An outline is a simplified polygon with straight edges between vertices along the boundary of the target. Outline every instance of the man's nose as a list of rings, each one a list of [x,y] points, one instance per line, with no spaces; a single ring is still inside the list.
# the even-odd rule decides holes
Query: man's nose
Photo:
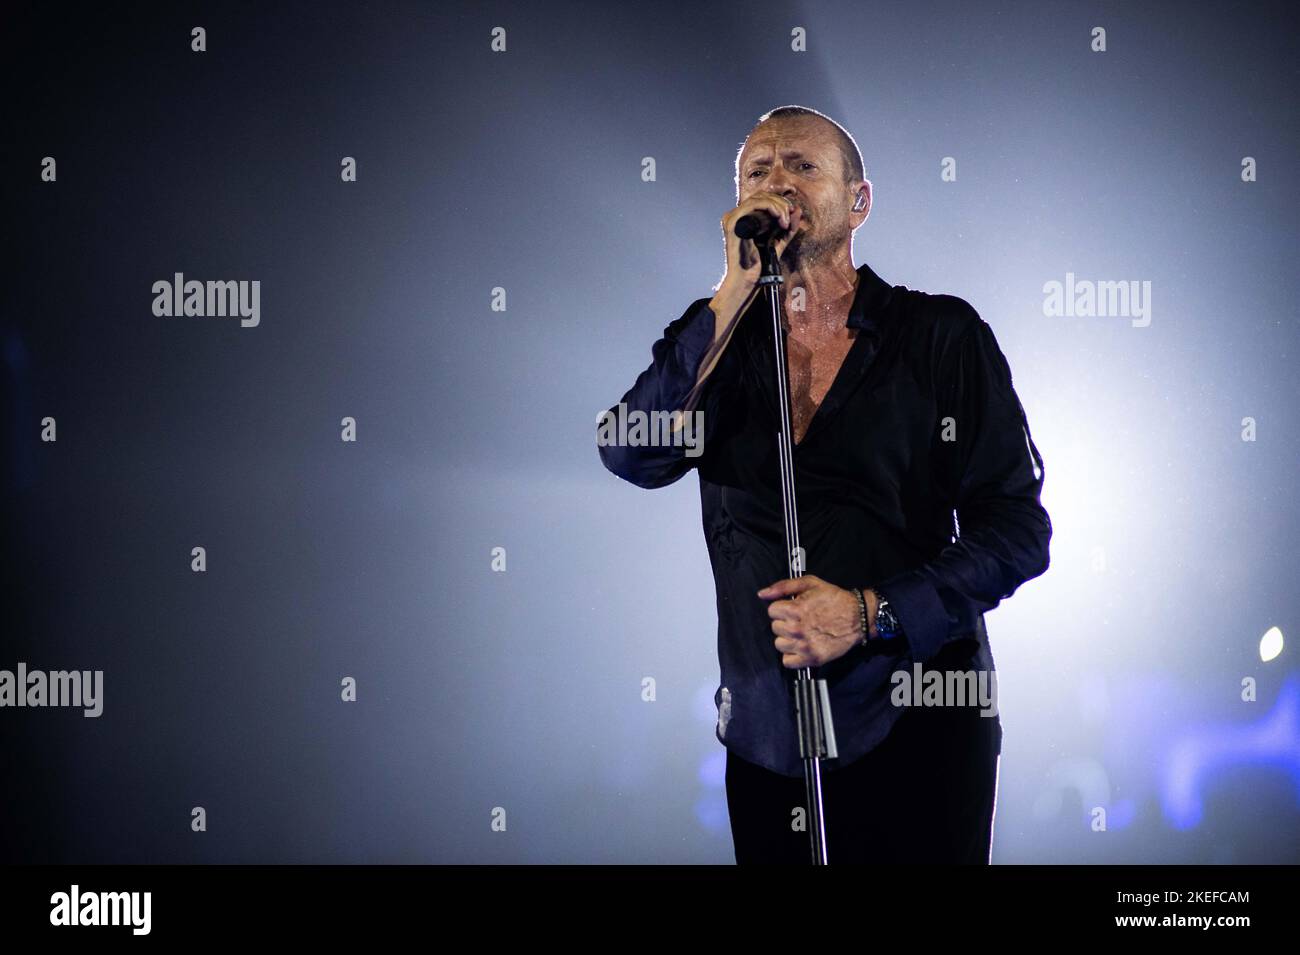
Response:
[[[797,193],[791,181],[782,173],[778,174],[774,172],[764,184],[765,191],[793,200],[797,198]]]
[[[770,192],[783,193],[790,188],[790,181],[785,171],[778,167],[772,169],[763,185],[764,189]]]

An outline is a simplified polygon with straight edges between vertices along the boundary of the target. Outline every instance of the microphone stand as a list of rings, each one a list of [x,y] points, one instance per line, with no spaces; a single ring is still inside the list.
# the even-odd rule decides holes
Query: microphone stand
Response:
[[[797,725],[806,786],[808,822],[813,865],[828,865],[820,761],[838,757],[827,685],[825,680],[814,677],[812,666],[797,670],[794,692]],[[790,390],[786,354],[786,338],[782,315],[781,292],[784,281],[775,247],[775,236],[770,232],[766,243],[759,243],[764,270],[758,284],[766,288],[771,309],[776,360],[777,403],[780,417],[777,441],[781,479],[785,539],[790,578],[801,577],[804,571],[804,555],[799,542],[794,480]]]

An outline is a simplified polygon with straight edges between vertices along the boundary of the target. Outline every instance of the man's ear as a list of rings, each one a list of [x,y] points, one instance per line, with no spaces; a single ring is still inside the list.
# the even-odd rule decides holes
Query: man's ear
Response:
[[[856,191],[856,197],[850,212],[864,212],[869,216],[872,198],[872,190],[870,180],[863,180],[861,185]]]

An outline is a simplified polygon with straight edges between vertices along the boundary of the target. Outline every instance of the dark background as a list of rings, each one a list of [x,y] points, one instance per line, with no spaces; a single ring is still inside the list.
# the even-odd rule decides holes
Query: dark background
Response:
[[[732,862],[715,722],[716,619],[694,476],[654,493],[623,484],[599,466],[593,425],[649,362],[652,341],[723,273],[719,217],[735,204],[732,159],[760,113],[791,102],[824,110],[856,135],[876,196],[854,248],[888,283],[963,296],[996,331],[1045,462],[1053,566],[988,616],[1005,726],[994,862],[1295,862],[1300,844],[1300,679],[1293,647],[1264,663],[1261,634],[1300,631],[1297,589],[1297,53],[1291,4],[837,3],[797,4],[237,4],[83,7],[9,5],[4,16],[6,275],[2,284],[4,668],[104,670],[104,711],[3,709],[3,857],[17,862]],[[260,280],[261,321],[153,316],[151,284],[178,272],[199,280]],[[1152,281],[1152,323],[1043,315],[1043,283],[1079,279]],[[808,53],[790,52],[791,27],[808,29]],[[42,417],[58,419],[58,443],[39,441]],[[359,181],[340,182],[341,157],[357,158]],[[193,546],[207,547],[207,573],[189,571]],[[358,702],[339,701],[342,677],[358,680]],[[359,441],[339,441],[342,417],[357,419]],[[1241,157],[1258,160],[1259,181],[1241,182]],[[58,182],[40,181],[42,157],[57,158]],[[194,25],[207,28],[207,53],[189,50]],[[1107,53],[1090,51],[1092,27],[1107,28]],[[1240,701],[1242,678],[1258,680],[1258,702]],[[957,182],[939,180],[944,156],[958,159]],[[193,806],[208,810],[207,832],[190,831]],[[494,26],[507,28],[507,53],[489,49]],[[507,572],[492,572],[492,548],[506,548]],[[507,831],[491,831],[493,807],[507,810]],[[507,311],[490,309],[493,288],[507,289]],[[1107,832],[1090,828],[1095,806],[1107,809]],[[1240,440],[1245,416],[1257,421],[1257,441]]]

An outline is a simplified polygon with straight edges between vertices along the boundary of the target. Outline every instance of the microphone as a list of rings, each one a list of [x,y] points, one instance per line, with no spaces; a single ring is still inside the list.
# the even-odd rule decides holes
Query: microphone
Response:
[[[733,228],[734,234],[741,239],[754,239],[756,243],[761,243],[769,240],[782,231],[778,218],[765,210],[756,210],[740,218]]]

